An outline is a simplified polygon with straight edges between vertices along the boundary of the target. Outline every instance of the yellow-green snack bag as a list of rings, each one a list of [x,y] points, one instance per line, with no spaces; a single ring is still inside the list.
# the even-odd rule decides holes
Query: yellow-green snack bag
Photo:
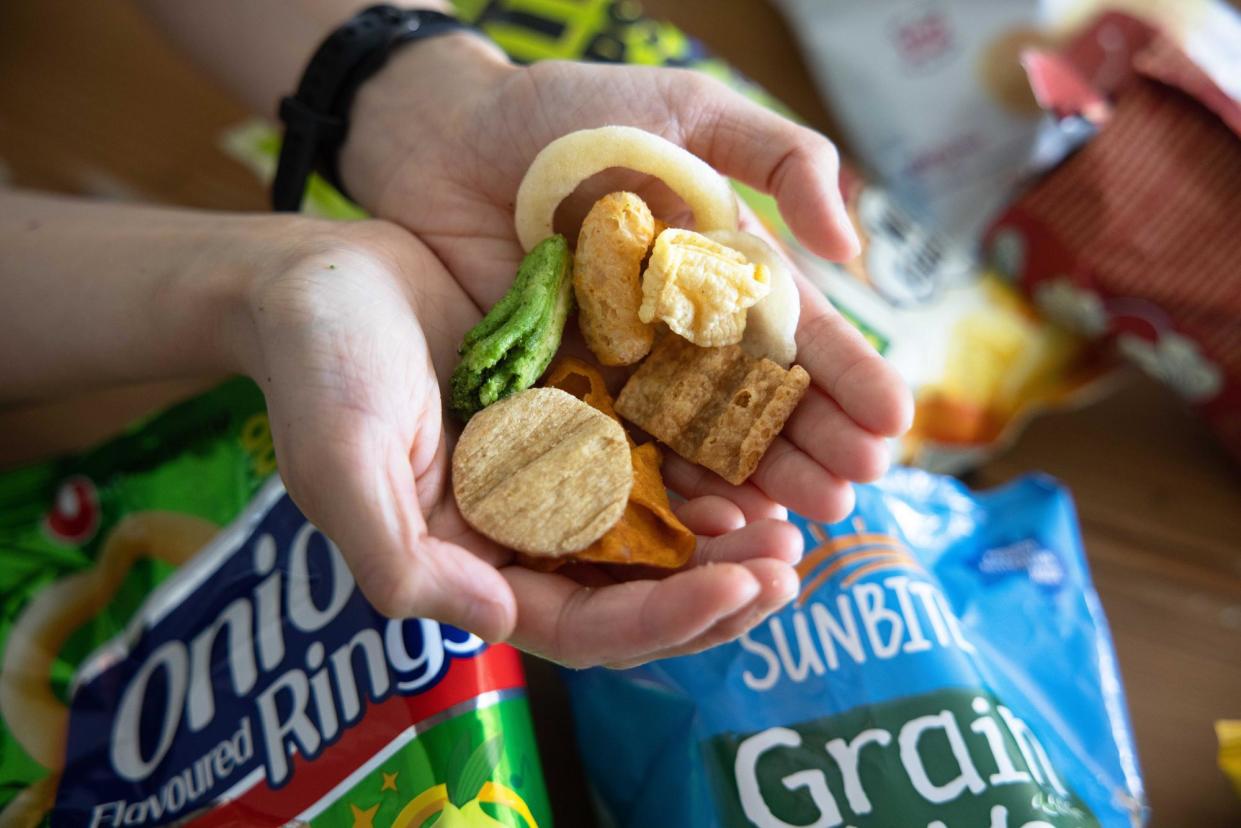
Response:
[[[431,620],[382,618],[362,597],[335,546],[300,514],[278,479],[263,395],[248,381],[236,380],[158,416],[92,451],[0,475],[0,826],[259,826],[449,825],[545,827],[551,825],[517,652]]]
[[[1219,767],[1232,782],[1239,796],[1241,796],[1241,720],[1221,720],[1216,723],[1216,733],[1220,745],[1219,752]]]

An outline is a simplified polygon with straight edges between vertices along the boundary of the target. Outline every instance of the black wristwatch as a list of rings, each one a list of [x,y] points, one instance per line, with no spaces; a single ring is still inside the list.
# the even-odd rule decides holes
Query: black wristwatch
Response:
[[[394,50],[403,44],[457,31],[478,31],[451,16],[430,10],[403,9],[390,5],[377,5],[365,9],[334,31],[317,49],[306,68],[296,93],[281,100],[279,114],[285,128],[277,169],[272,188],[272,202],[274,210],[293,212],[299,211],[309,175],[315,170],[346,195],[338,173],[337,156],[347,137],[349,109],[359,86],[382,67]]]

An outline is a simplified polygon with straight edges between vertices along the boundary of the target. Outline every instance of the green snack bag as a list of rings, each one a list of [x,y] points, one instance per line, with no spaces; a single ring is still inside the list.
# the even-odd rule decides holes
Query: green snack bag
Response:
[[[279,481],[263,395],[248,381],[236,380],[154,418],[92,452],[0,474],[0,826],[318,825],[547,827],[551,824],[517,652],[431,620],[383,618],[360,595],[338,550],[295,507]]]

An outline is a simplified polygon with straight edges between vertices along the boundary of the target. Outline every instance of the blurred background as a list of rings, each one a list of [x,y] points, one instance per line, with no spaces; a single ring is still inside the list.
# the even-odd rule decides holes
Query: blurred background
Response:
[[[980,442],[967,434],[971,452],[928,424],[938,408],[919,411],[922,442],[905,448],[915,460],[961,473],[972,486],[990,487],[1028,471],[1046,471],[1068,484],[1075,496],[1094,578],[1111,623],[1156,826],[1241,826],[1241,802],[1216,765],[1215,720],[1241,717],[1241,476],[1209,428],[1171,390],[1132,367],[1092,351],[1083,364],[1090,377],[1039,416],[1009,414]],[[224,133],[252,116],[174,52],[130,3],[9,0],[0,5],[0,179],[14,186],[101,197],[215,209],[263,211],[266,193],[252,172],[220,149]],[[832,136],[868,175],[882,177],[901,166],[894,143],[875,137],[881,102],[851,97],[850,54],[806,62],[799,46],[832,40],[813,20],[812,2],[782,2],[783,10],[760,0],[647,0],[644,10],[690,33],[810,124]],[[573,750],[567,704],[550,667],[531,662],[533,702],[549,784],[561,825],[593,825]],[[982,207],[1003,185],[963,196],[930,177],[913,181],[922,191],[892,193],[925,209],[921,219],[945,232],[944,250],[979,229],[969,206]],[[5,421],[7,443],[32,443],[66,425],[46,413]],[[926,51],[925,72],[934,70],[936,27],[918,19],[911,35]],[[1064,153],[1029,129],[1010,140],[1027,140],[1032,164],[1041,152]],[[98,402],[97,431],[80,428],[76,437],[86,443],[110,429],[106,399]],[[1007,50],[1047,43],[1053,35],[1035,30],[1002,45]],[[1013,80],[1001,78],[997,99],[1016,109],[1029,106],[1028,92],[1005,98]],[[1062,347],[1038,371],[1071,372]],[[1056,12],[1065,27],[1081,21],[1081,12],[1068,3]],[[1196,3],[1123,3],[1185,11]],[[849,16],[881,4],[823,4],[854,7]],[[858,122],[858,110],[870,106],[873,120]],[[1037,330],[1018,345],[1044,341]]]

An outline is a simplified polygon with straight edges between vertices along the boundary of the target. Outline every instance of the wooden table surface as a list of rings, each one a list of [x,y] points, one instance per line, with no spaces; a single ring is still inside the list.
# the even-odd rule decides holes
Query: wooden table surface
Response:
[[[1033,423],[1016,447],[972,475],[974,485],[991,486],[1028,471],[1043,470],[1065,481],[1075,495],[1094,578],[1112,626],[1156,826],[1241,826],[1241,804],[1215,765],[1214,719],[1241,716],[1241,479],[1201,426],[1165,390],[1135,376],[1114,396],[1085,410],[1048,416]],[[263,210],[264,196],[249,174],[217,152],[220,131],[246,114],[170,49],[129,4],[34,0],[9,0],[0,5],[0,167],[17,186],[220,209]],[[765,3],[752,0],[659,0],[646,5],[690,30],[821,128],[830,129],[829,116],[816,96],[784,24]],[[551,667],[531,663],[533,705],[559,824],[581,827],[592,824],[571,742],[571,722]]]

